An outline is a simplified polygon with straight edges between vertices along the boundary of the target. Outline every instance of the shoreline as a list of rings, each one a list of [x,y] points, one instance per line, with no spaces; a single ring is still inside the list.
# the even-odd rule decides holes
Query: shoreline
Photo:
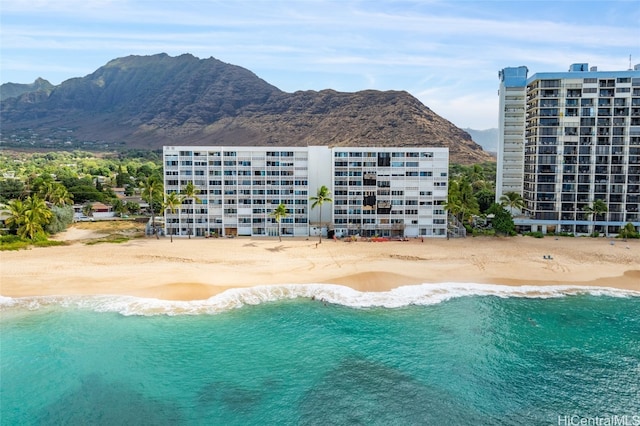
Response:
[[[286,238],[279,242],[277,238],[257,238],[241,237],[230,239],[175,238],[172,244],[168,237],[134,239],[122,244],[104,243],[89,245],[83,244],[95,235],[72,228],[57,237],[69,245],[0,253],[0,295],[7,297],[86,295],[119,295],[168,300],[204,300],[230,289],[270,285],[301,284],[338,284],[363,292],[381,292],[408,285],[447,283],[470,283],[515,286],[565,286],[602,287],[640,291],[640,240],[611,240],[606,238],[550,237],[539,239],[518,236],[509,238],[481,237],[446,240],[442,239],[378,242],[347,242],[326,240]]]

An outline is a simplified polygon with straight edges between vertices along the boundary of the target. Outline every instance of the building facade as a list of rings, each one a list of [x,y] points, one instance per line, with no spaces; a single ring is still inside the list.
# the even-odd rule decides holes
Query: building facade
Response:
[[[506,68],[500,73],[501,85],[500,134],[503,141],[498,158],[498,173],[497,198],[510,190],[522,195],[526,204],[522,217],[516,217],[515,222],[524,230],[586,234],[596,231],[605,234],[614,234],[628,222],[640,228],[640,64],[628,71],[600,71],[585,64],[572,64],[568,72],[537,73],[526,79],[526,84],[522,87],[522,72],[526,73],[526,67]],[[594,200],[602,200],[607,206],[607,212],[595,217],[586,212],[584,208],[593,206]],[[520,132],[523,127],[524,131],[520,141],[507,142],[510,132]],[[507,107],[508,96],[516,105]],[[510,81],[507,77],[516,74],[517,78]],[[520,117],[521,107],[526,112]],[[523,168],[518,172],[520,160]]]
[[[443,207],[447,200],[448,164],[448,148],[331,148],[323,146],[307,147],[221,147],[165,146],[163,152],[165,193],[181,193],[190,181],[197,189],[197,197],[185,198],[178,212],[166,212],[165,232],[178,235],[261,236],[277,236],[279,229],[282,236],[308,236],[321,234],[416,237],[445,237],[447,232],[447,217]],[[330,189],[333,202],[312,209],[310,199],[323,184]],[[287,207],[287,216],[278,224],[270,214],[281,203]]]
[[[500,110],[499,121],[500,130],[498,143],[496,181],[496,202],[498,202],[501,195],[508,192],[515,192],[521,194],[523,189],[524,159],[525,115],[526,82],[528,69],[523,66],[515,68],[507,68],[499,72],[500,83],[499,96],[499,106]]]

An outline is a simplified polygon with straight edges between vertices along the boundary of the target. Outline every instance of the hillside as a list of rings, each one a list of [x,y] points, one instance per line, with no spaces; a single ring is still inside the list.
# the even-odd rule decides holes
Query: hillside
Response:
[[[436,114],[405,91],[367,91],[344,93],[331,90],[286,93],[264,81],[248,70],[210,58],[202,60],[187,54],[176,57],[159,54],[151,56],[130,56],[113,60],[86,77],[67,80],[48,93],[41,90],[2,100],[3,144],[37,144],[40,138],[55,141],[63,137],[66,144],[105,145],[117,149],[139,148],[156,149],[164,145],[264,145],[295,146],[318,145],[349,146],[449,146],[452,161],[465,164],[492,160],[467,133]],[[20,136],[7,138],[8,132]],[[29,139],[23,134],[29,128]]]
[[[477,130],[467,128],[463,129],[463,130],[470,134],[474,142],[478,143],[486,151],[492,153],[497,153],[499,140],[499,129],[493,128],[482,130]]]
[[[47,96],[55,86],[48,81],[38,77],[34,82],[29,84],[7,83],[0,85],[0,100],[2,100],[13,97],[18,97],[22,94],[36,92],[44,92]]]

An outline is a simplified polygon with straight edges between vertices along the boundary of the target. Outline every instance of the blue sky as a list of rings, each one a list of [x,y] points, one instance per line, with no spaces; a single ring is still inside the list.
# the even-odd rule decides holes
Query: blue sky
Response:
[[[571,63],[586,62],[600,70],[623,70],[628,68],[630,54],[634,65],[640,62],[640,0],[574,1],[565,0],[543,1],[461,1],[239,0],[3,0],[0,4],[0,82],[28,83],[41,76],[56,85],[69,78],[85,76],[115,58],[133,54],[146,55],[164,52],[172,56],[189,53],[201,58],[213,57],[249,69],[263,79],[285,91],[333,89],[350,92],[367,89],[408,91],[433,110],[458,126],[479,129],[498,127],[497,72],[504,67],[526,65],[531,72],[567,71]]]

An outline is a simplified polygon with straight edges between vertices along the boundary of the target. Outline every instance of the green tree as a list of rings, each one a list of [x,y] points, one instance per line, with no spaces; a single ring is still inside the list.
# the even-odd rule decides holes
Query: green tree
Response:
[[[68,187],[68,190],[71,195],[71,197],[76,203],[81,204],[90,201],[104,201],[104,195],[100,191],[96,190],[95,186],[88,184],[81,184],[77,185]]]
[[[125,204],[126,211],[131,214],[137,214],[140,210],[140,206],[138,203],[131,201],[127,201]]]
[[[194,204],[199,203],[201,200],[196,196],[200,191],[194,185],[193,181],[189,181],[181,193],[184,195],[185,199],[189,200],[189,204],[191,204],[192,216],[192,222],[196,221],[195,220],[195,208]],[[188,230],[189,239],[192,233],[192,229],[191,226]]]
[[[323,242],[322,241],[322,206],[325,202],[332,203],[331,194],[328,188],[323,184],[317,191],[316,196],[309,197],[312,202],[311,208],[319,207],[320,209],[319,220],[320,224],[319,243]]]
[[[166,216],[167,209],[170,214],[174,214],[180,207],[182,203],[182,197],[178,194],[174,192],[170,192],[172,193],[167,194],[164,201],[163,206],[165,213],[165,223],[168,227],[169,222]],[[175,232],[175,228],[172,226],[169,230],[170,238],[171,242],[173,242],[173,236]]]
[[[24,189],[24,185],[21,180],[15,179],[0,180],[0,202],[7,202],[11,200],[19,198],[23,193]]]
[[[471,216],[475,214],[479,214],[479,205],[473,193],[473,188],[468,179],[463,177],[463,178],[452,180],[449,185],[447,201],[444,205],[445,210],[447,210],[461,222],[468,221]]]
[[[459,189],[461,201],[460,206],[462,216],[467,217],[473,214],[477,214],[481,212],[486,212],[494,201],[495,197],[495,185],[496,163],[487,162],[480,164],[476,164],[469,166],[451,163],[449,169],[449,189],[456,182],[464,182],[465,188],[455,188]],[[466,202],[463,200],[471,194],[477,201]],[[471,192],[465,187],[468,182],[471,186]],[[456,204],[456,200],[453,200],[452,206]],[[457,217],[462,218],[459,213]]]
[[[495,197],[495,193],[493,190],[486,188],[481,188],[474,194],[478,202],[480,212],[485,212],[493,204]]]
[[[503,207],[507,207],[513,209],[522,210],[525,206],[525,202],[523,198],[520,194],[516,192],[511,191],[507,192],[500,197],[500,203]]]
[[[47,182],[41,189],[41,194],[45,201],[47,201],[57,206],[72,205],[73,201],[73,195],[69,192],[65,186],[58,182]]]
[[[493,229],[495,230],[496,234],[500,234],[512,236],[516,234],[515,229],[515,225],[511,213],[505,209],[502,205],[495,203],[488,209],[487,213],[495,215],[492,221]]]
[[[125,185],[127,185],[131,183],[131,181],[129,175],[125,172],[123,167],[121,163],[118,167],[118,170],[116,176],[116,186],[119,187],[125,187]]]
[[[127,209],[125,203],[121,200],[117,198],[112,202],[112,207],[114,211],[115,212],[122,217],[123,214],[127,212]]]
[[[27,238],[33,240],[39,237],[47,237],[43,229],[49,222],[53,214],[44,201],[36,195],[34,195],[27,198],[24,202],[20,200],[13,200],[8,205],[10,217],[6,220],[7,225],[15,229],[18,236],[22,238]]]
[[[281,228],[280,224],[282,219],[286,218],[288,214],[287,211],[286,205],[282,203],[280,203],[270,214],[274,219],[278,225],[278,235],[280,243],[281,241]]]
[[[443,208],[459,220],[461,220],[463,209],[463,207],[460,201],[455,199],[449,199],[448,201],[443,204]]]
[[[595,225],[598,216],[602,215],[608,211],[608,207],[604,201],[600,199],[596,199],[591,206],[586,206],[582,209],[587,215],[592,217],[592,235],[596,235]],[[606,228],[605,226],[605,236],[606,234]]]
[[[21,226],[23,221],[26,208],[25,203],[20,199],[15,199],[10,201],[7,205],[8,212],[9,216],[6,218],[5,223],[9,228],[17,233],[17,229]]]
[[[156,235],[156,238],[159,239],[159,236],[157,232],[155,221],[155,215],[154,202],[161,199],[163,183],[157,176],[152,176],[147,178],[140,181],[141,194],[143,199],[148,202],[151,212],[151,220],[152,234]]]

